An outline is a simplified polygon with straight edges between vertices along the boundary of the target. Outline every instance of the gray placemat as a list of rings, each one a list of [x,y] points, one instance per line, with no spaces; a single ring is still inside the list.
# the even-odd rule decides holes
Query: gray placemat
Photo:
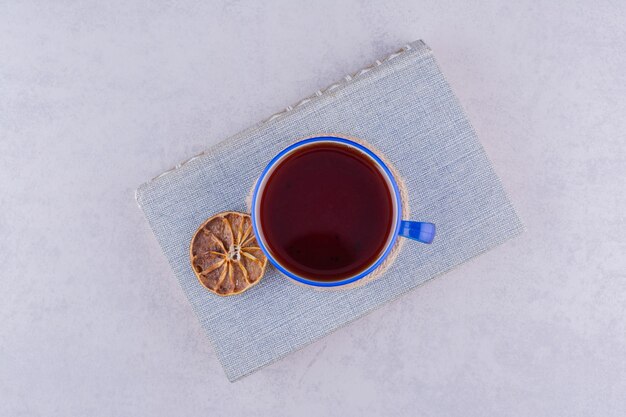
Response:
[[[259,124],[225,141],[141,186],[135,194],[173,270],[209,337],[229,379],[235,380],[302,347],[442,273],[520,233],[521,225],[470,124],[436,63],[431,50],[422,42],[418,41],[325,89]],[[262,169],[277,152],[300,138],[329,133],[358,137],[370,143],[385,154],[404,179],[408,190],[411,219],[432,221],[437,224],[438,234],[432,246],[407,242],[394,262],[382,277],[360,288],[344,291],[322,292],[293,284],[270,267],[261,283],[241,295],[224,298],[214,295],[201,286],[189,265],[189,242],[197,227],[212,214],[227,210],[246,211],[246,195]]]

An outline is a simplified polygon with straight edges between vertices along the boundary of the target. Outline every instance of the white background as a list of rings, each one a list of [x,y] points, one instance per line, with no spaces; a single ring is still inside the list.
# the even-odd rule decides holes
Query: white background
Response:
[[[626,415],[626,7],[624,1],[493,2],[345,1],[284,2],[122,1],[2,1],[0,12],[0,416],[375,416],[622,416]],[[420,37],[429,44],[473,124],[526,227],[525,234],[431,282],[349,326],[235,384],[229,383],[134,200],[134,188],[162,171]]]

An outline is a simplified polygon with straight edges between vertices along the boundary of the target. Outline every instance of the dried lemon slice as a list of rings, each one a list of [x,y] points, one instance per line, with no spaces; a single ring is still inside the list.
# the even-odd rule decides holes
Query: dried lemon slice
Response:
[[[267,259],[258,245],[252,229],[252,223],[249,215],[236,212],[222,212],[210,218],[198,228],[192,239],[190,247],[190,256],[192,267],[201,284],[211,291],[221,296],[225,296],[239,294],[259,282],[263,275],[267,263]]]

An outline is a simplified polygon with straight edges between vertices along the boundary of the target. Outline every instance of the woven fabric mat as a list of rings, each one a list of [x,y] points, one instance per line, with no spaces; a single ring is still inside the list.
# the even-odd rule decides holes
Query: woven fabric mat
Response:
[[[320,291],[344,291],[348,289],[357,288],[366,284],[373,280],[383,276],[387,269],[396,259],[406,239],[398,238],[391,251],[380,265],[365,277],[349,284],[333,287],[315,287],[314,289]],[[402,219],[410,219],[410,214],[408,192],[403,179],[393,164],[380,150],[376,149],[370,144],[358,138],[350,137],[344,137],[344,138],[361,144],[373,152],[382,160],[392,173],[397,183],[400,192],[401,202]],[[252,207],[252,202],[254,189],[254,185],[250,190],[246,198],[246,212],[250,214]],[[253,183],[258,182],[258,176]],[[333,136],[341,136],[334,133]],[[304,137],[299,140],[304,140]]]
[[[260,123],[226,140],[140,186],[136,193],[136,198],[184,291],[209,337],[230,381],[234,381],[316,340],[440,274],[520,233],[522,226],[463,111],[437,65],[431,50],[421,41],[417,41],[324,89]],[[437,236],[432,246],[407,241],[382,276],[360,287],[343,291],[323,292],[293,284],[270,266],[260,283],[241,295],[223,298],[210,293],[199,284],[189,264],[189,243],[197,227],[212,214],[226,210],[246,211],[246,196],[261,171],[275,154],[302,137],[333,134],[359,138],[382,152],[405,182],[411,219],[431,221],[437,225]]]

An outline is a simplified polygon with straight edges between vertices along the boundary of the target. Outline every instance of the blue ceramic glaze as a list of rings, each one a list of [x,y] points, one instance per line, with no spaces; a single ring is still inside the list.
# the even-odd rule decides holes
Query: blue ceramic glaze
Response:
[[[332,136],[320,136],[303,140],[289,146],[275,156],[263,170],[254,188],[252,202],[252,222],[253,230],[259,246],[272,264],[281,272],[288,277],[303,284],[319,287],[332,287],[350,284],[363,278],[373,271],[387,258],[399,236],[429,244],[433,241],[435,234],[435,225],[431,223],[402,220],[401,215],[402,203],[398,186],[393,174],[384,162],[372,151],[360,144],[345,138]],[[270,253],[259,230],[258,218],[259,204],[259,193],[272,169],[288,154],[300,147],[317,142],[330,142],[343,144],[354,148],[366,154],[384,173],[393,191],[396,212],[394,218],[393,233],[383,252],[375,262],[357,275],[338,281],[316,281],[299,276],[287,270]]]

